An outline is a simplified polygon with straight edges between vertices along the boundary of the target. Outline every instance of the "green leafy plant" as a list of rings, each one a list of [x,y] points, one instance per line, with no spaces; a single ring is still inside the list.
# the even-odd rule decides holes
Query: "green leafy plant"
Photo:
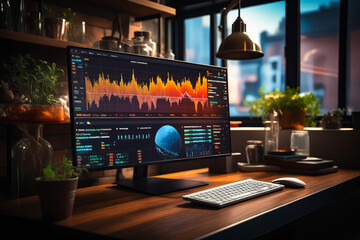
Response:
[[[285,92],[280,92],[277,88],[274,92],[265,94],[264,89],[260,89],[259,93],[261,96],[257,101],[251,102],[246,101],[244,105],[250,105],[250,109],[249,112],[251,116],[259,116],[264,119],[266,115],[275,111],[281,115],[283,110],[298,111],[305,111],[308,116],[307,123],[306,125],[314,125],[311,120],[315,117],[320,113],[319,108],[320,107],[319,100],[311,93],[299,93],[299,88],[293,88],[287,87]]]
[[[44,179],[49,180],[64,179],[76,177],[88,172],[87,168],[82,168],[74,167],[71,160],[69,160],[66,156],[66,154],[64,154],[62,159],[63,161],[60,167],[55,166],[53,163],[48,164],[43,170],[43,175]]]
[[[321,120],[321,125],[326,124],[333,124],[340,123],[344,114],[345,114],[345,109],[336,108],[326,114],[324,114]]]
[[[44,5],[44,17],[47,18],[59,18],[57,17],[63,18],[67,21],[72,22],[74,17],[76,16],[76,12],[74,12],[70,9],[72,8],[65,8],[60,11],[57,11],[52,8],[48,7],[45,3]]]
[[[48,7],[47,4],[45,4],[43,5],[44,13],[44,18],[56,18],[60,16],[59,13],[58,13],[51,8]]]
[[[3,67],[7,75],[5,79],[6,87],[8,87],[7,91],[11,91],[13,94],[15,103],[51,104],[58,104],[58,102],[55,98],[54,95],[62,85],[56,80],[65,73],[63,70],[58,68],[54,62],[50,65],[45,61],[38,59],[37,61],[28,54],[24,55],[18,53],[18,55],[10,58],[7,63],[3,63]]]
[[[71,24],[73,20],[73,16],[74,17],[76,16],[76,12],[74,12],[70,9],[72,8],[66,8],[64,9],[63,9],[61,13],[61,17],[65,19],[65,20],[70,22]]]
[[[46,5],[45,3],[44,5],[44,14],[45,18],[55,19],[57,18],[61,18],[67,20],[65,21],[69,23],[69,31],[70,39],[74,32],[74,17],[76,16],[76,12],[72,11],[72,9],[70,8],[64,8],[60,10],[54,10]]]

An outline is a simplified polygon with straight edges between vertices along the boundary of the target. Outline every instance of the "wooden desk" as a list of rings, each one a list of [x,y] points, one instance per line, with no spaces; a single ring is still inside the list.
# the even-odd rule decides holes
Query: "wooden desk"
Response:
[[[240,236],[245,239],[262,235],[311,212],[346,194],[356,190],[360,185],[360,170],[339,170],[339,172],[321,176],[305,176],[290,174],[266,172],[250,173],[239,172],[228,174],[210,174],[206,168],[178,173],[163,175],[161,177],[199,180],[209,182],[207,186],[156,196],[150,196],[134,192],[109,185],[103,185],[86,188],[78,189],[73,216],[67,219],[53,223],[46,223],[46,226],[58,226],[62,229],[74,229],[89,233],[94,233],[106,237],[114,237],[124,239],[182,239],[207,238],[229,239]],[[251,178],[264,181],[271,181],[277,177],[292,176],[300,178],[308,184],[304,189],[295,189],[287,188],[281,191],[237,204],[221,209],[215,209],[198,205],[182,200],[182,195],[244,179]],[[0,214],[9,218],[14,218],[29,220],[38,224],[45,224],[41,219],[41,214],[37,196],[35,196],[16,200],[0,202]]]

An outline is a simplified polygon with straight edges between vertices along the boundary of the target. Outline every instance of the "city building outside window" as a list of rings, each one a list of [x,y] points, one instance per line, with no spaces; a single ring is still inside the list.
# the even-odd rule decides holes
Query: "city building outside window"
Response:
[[[339,58],[339,33],[340,11],[340,0],[320,0],[316,1],[310,0],[300,0],[300,32],[301,36],[300,45],[300,67],[301,71],[300,80],[300,92],[312,92],[316,97],[320,99],[321,111],[324,113],[338,107],[338,80]]]
[[[185,61],[203,64],[210,64],[210,16],[208,15],[199,17],[186,19],[185,22]]]
[[[230,117],[240,117],[249,116],[249,106],[244,105],[245,100],[252,101],[256,100],[260,97],[258,93],[260,89],[264,89],[266,93],[278,89],[282,91],[285,89],[285,60],[284,56],[285,40],[285,0],[271,3],[258,5],[241,9],[241,17],[246,24],[247,33],[252,40],[260,44],[265,55],[264,57],[256,60],[236,61],[227,61],[229,77],[229,91]],[[232,24],[238,16],[238,12],[236,9],[229,12],[227,19],[227,29],[229,35],[231,32]],[[217,44],[221,42],[220,36],[218,34]],[[221,18],[218,13],[217,19]]]
[[[359,66],[360,58],[360,17],[359,13],[360,5],[360,0],[349,0],[349,6],[348,23],[350,32],[349,35],[349,41],[350,47],[348,50],[349,58],[349,68],[347,86],[347,104],[349,114],[353,111],[360,111],[360,70]]]

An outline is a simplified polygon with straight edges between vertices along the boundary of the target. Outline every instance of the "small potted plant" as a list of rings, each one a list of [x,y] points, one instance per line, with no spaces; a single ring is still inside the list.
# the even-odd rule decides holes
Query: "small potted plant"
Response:
[[[79,176],[88,171],[87,169],[74,167],[71,160],[68,159],[64,153],[62,165],[58,167],[52,163],[48,164],[43,170],[43,176],[36,179],[38,187],[38,191],[41,208],[44,218],[50,220],[59,220],[64,219],[72,215],[73,208],[75,197]]]
[[[57,82],[58,78],[64,74],[63,70],[58,68],[54,62],[50,65],[45,61],[38,59],[36,60],[28,54],[23,55],[19,53],[17,56],[10,57],[9,61],[2,64],[2,66],[6,73],[4,80],[0,81],[0,92],[2,93],[0,96],[0,108],[1,118],[7,121],[37,122],[50,121],[64,121],[64,112],[58,101],[55,99],[54,95],[62,85]]]
[[[267,114],[271,114],[275,111],[279,114],[281,129],[303,129],[305,125],[308,126],[313,126],[317,125],[312,120],[320,113],[319,108],[320,107],[319,100],[311,93],[300,93],[298,88],[293,88],[287,87],[284,93],[276,89],[275,92],[265,94],[263,88],[258,92],[261,96],[259,99],[253,102],[245,102],[245,105],[249,105],[251,106],[249,111],[252,117],[253,115],[260,116],[264,119]]]
[[[346,109],[342,109],[336,108],[338,109],[334,109],[326,114],[324,114],[320,122],[320,126],[324,129],[339,129],[341,126],[341,122],[343,114],[344,116],[345,110]]]
[[[51,8],[50,8],[46,5],[44,5],[44,24],[45,32],[47,37],[59,39],[64,40],[69,40],[70,36],[72,32],[73,24],[73,19],[76,14],[75,12],[72,12],[71,8],[65,8],[61,10],[63,11],[55,11]]]

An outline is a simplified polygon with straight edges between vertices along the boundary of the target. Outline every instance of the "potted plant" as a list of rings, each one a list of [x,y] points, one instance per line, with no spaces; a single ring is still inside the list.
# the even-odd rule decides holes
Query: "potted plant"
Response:
[[[43,170],[43,177],[36,178],[40,203],[43,216],[43,218],[50,220],[59,220],[64,219],[72,215],[73,208],[75,197],[79,176],[87,171],[87,169],[74,167],[71,160],[68,159],[64,153],[63,160],[61,166],[57,167],[52,163],[48,164]]]
[[[64,74],[63,70],[58,68],[54,62],[50,65],[45,61],[38,59],[37,61],[28,54],[24,55],[18,53],[18,55],[10,58],[8,62],[2,64],[7,76],[0,82],[0,110],[1,118],[7,121],[37,122],[50,121],[64,121],[64,112],[58,101],[55,99],[54,95],[62,85],[57,82],[58,78]]]
[[[320,107],[319,100],[311,93],[299,93],[299,88],[293,88],[287,87],[284,93],[276,89],[275,92],[265,94],[263,88],[258,92],[261,96],[259,99],[253,102],[245,102],[245,104],[251,106],[249,111],[252,117],[253,115],[260,116],[264,119],[266,115],[275,112],[279,114],[281,129],[303,129],[305,125],[308,126],[313,126],[317,125],[312,121],[316,115],[320,113],[319,108]]]
[[[45,33],[47,37],[59,39],[64,40],[69,40],[70,36],[72,32],[73,24],[73,17],[77,14],[74,12],[72,12],[71,8],[65,8],[60,11],[55,11],[47,6],[45,4],[44,6],[44,23]]]
[[[344,116],[345,110],[346,109],[342,109],[336,108],[338,109],[334,109],[326,114],[324,114],[320,122],[320,126],[324,129],[339,129],[341,126],[341,122],[343,114]]]

